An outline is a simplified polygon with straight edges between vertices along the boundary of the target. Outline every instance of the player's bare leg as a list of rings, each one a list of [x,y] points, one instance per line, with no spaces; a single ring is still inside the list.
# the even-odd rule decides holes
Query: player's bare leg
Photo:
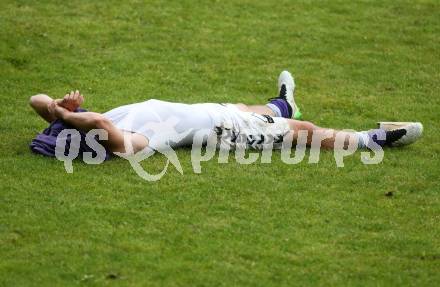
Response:
[[[337,136],[344,141],[344,148],[348,147],[350,143],[350,139],[354,144],[358,144],[359,136],[356,132],[351,132],[343,131],[327,128],[320,127],[310,122],[306,121],[301,121],[290,119],[289,118],[288,122],[291,132],[288,137],[291,137],[294,144],[296,143],[301,131],[307,132],[307,139],[306,143],[309,147],[312,143],[313,137],[319,134],[322,136],[321,144],[321,148],[326,149],[334,149],[335,143]]]
[[[356,132],[344,131],[320,127],[310,122],[290,119],[289,118],[288,123],[291,131],[288,136],[292,138],[293,143],[296,143],[301,131],[307,131],[307,139],[306,143],[309,147],[312,144],[314,136],[319,136],[321,144],[320,148],[327,149],[334,149],[336,140],[343,140],[343,148],[347,148],[351,142],[351,144],[357,144],[357,147],[363,149],[367,148],[371,149],[380,146],[398,146],[411,144],[420,138],[424,127],[419,123],[410,123],[393,130],[375,129],[366,131]]]
[[[238,108],[240,110],[246,112],[252,112],[263,115],[276,116],[276,115],[273,110],[271,110],[268,106],[264,105],[247,105],[240,103],[236,104],[235,104]]]

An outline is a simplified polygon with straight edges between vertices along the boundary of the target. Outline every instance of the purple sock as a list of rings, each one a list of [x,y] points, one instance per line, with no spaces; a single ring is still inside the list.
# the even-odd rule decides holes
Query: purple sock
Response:
[[[274,99],[269,102],[269,103],[277,107],[281,113],[281,117],[287,118],[291,118],[292,116],[292,111],[293,110],[289,109],[289,105],[285,100],[281,99]]]

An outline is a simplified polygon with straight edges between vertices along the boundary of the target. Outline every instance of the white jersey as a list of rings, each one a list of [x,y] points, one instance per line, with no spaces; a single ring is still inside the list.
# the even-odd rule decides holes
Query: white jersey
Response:
[[[259,137],[257,134],[261,134],[266,126],[275,122],[280,124],[276,125],[279,134],[285,134],[288,130],[288,125],[284,118],[273,118],[240,111],[235,105],[227,104],[206,103],[200,104],[189,104],[175,103],[157,100],[152,99],[144,102],[122,106],[109,111],[103,114],[107,118],[119,129],[144,135],[149,141],[149,146],[154,149],[164,145],[169,145],[173,147],[191,145],[194,135],[199,131],[210,131],[218,133],[218,128],[232,130],[237,134],[241,132],[245,129],[252,134],[254,139]]]

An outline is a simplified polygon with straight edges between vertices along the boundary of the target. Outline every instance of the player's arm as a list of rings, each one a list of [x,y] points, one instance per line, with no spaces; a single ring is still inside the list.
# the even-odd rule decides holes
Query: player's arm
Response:
[[[78,113],[72,112],[63,107],[54,100],[50,105],[48,110],[50,114],[57,118],[61,119],[65,122],[78,129],[82,131],[87,132],[93,129],[102,129],[106,131],[108,135],[108,141],[102,141],[102,144],[106,146],[110,151],[115,152],[125,152],[124,141],[124,136],[121,130],[115,127],[111,121],[106,118],[101,114],[93,112],[82,112]]]
[[[148,144],[147,138],[142,135],[135,133],[125,133],[119,129],[108,119],[101,114],[92,112],[82,112],[78,113],[72,112],[59,105],[56,101],[54,101],[50,106],[49,110],[56,118],[60,118],[67,123],[80,130],[87,132],[93,129],[102,129],[106,131],[108,136],[108,140],[100,142],[112,152],[129,153],[136,153],[144,149]],[[125,140],[130,141],[126,143],[130,145],[126,151]]]
[[[44,94],[40,94],[31,96],[30,100],[30,104],[33,109],[45,120],[49,123],[57,119],[54,115],[49,112],[49,107],[54,100],[50,97]],[[80,106],[84,101],[83,97],[78,90],[75,92],[71,91],[70,94],[66,94],[63,99],[56,99],[55,102],[59,105],[65,108],[70,111],[73,111],[80,107]]]
[[[48,108],[51,103],[52,103],[53,99],[50,97],[46,95],[42,94],[38,94],[38,95],[31,96],[29,103],[34,110],[45,120],[50,123],[56,119],[56,117],[49,112]]]

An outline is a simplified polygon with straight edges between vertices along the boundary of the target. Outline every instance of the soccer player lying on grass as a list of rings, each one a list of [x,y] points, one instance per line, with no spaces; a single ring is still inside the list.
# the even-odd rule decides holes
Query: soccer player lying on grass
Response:
[[[266,105],[224,104],[209,103],[191,104],[174,103],[156,100],[150,100],[139,103],[121,106],[102,114],[93,112],[77,112],[84,100],[83,96],[77,91],[66,95],[63,99],[54,100],[46,95],[36,95],[31,97],[30,104],[40,116],[50,123],[58,120],[70,128],[74,128],[82,132],[87,132],[93,129],[102,129],[106,131],[109,139],[101,141],[107,151],[119,153],[135,153],[148,147],[155,150],[173,140],[172,147],[187,146],[193,144],[193,137],[199,130],[210,130],[218,135],[227,130],[231,133],[230,143],[234,144],[238,136],[245,134],[246,147],[260,149],[267,140],[266,132],[275,133],[273,139],[273,148],[280,148],[284,138],[288,137],[295,144],[301,131],[307,135],[306,145],[311,145],[314,135],[319,133],[328,135],[321,142],[321,148],[334,149],[337,136],[342,137],[346,148],[352,140],[356,141],[358,148],[372,148],[376,147],[405,145],[415,141],[421,136],[422,128],[421,123],[409,123],[392,130],[378,129],[356,132],[347,132],[319,127],[310,122],[297,120],[300,116],[299,110],[294,100],[294,80],[289,72],[285,71],[280,74],[278,81],[278,96],[269,100]],[[183,136],[177,141],[169,129],[170,123],[176,133]]]

